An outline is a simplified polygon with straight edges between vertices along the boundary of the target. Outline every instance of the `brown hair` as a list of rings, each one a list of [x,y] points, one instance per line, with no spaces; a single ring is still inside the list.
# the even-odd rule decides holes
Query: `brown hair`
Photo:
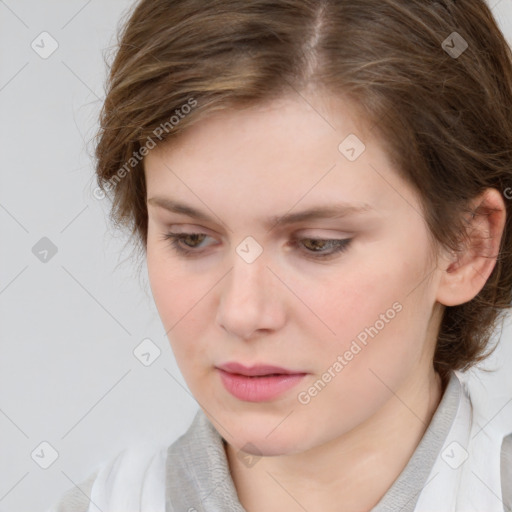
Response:
[[[467,211],[468,201],[490,186],[504,193],[512,187],[512,52],[484,0],[249,0],[141,0],[128,14],[119,33],[119,43],[109,74],[96,145],[98,187],[112,197],[111,219],[116,226],[128,227],[143,253],[146,247],[147,229],[146,193],[143,160],[144,151],[165,140],[170,140],[214,110],[265,102],[312,84],[353,100],[364,117],[377,130],[397,171],[420,192],[425,217],[434,240],[455,251],[465,233],[463,213]],[[508,200],[506,225],[496,266],[481,292],[470,302],[444,309],[433,365],[444,379],[451,369],[464,370],[487,357],[492,351],[485,352],[501,313],[510,306],[512,289],[512,209]]]

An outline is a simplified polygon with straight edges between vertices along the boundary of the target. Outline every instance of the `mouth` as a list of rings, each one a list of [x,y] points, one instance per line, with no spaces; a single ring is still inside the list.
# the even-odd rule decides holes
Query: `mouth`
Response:
[[[230,362],[216,367],[219,369],[229,373],[250,377],[257,377],[273,375],[284,375],[303,374],[304,372],[291,370],[277,366],[264,364],[254,365],[249,367],[237,362]]]
[[[217,367],[222,383],[227,391],[236,398],[243,401],[254,402],[258,402],[269,401],[280,396],[294,387],[300,382],[307,373],[288,369],[272,365],[256,365],[248,367],[236,362],[231,362]]]

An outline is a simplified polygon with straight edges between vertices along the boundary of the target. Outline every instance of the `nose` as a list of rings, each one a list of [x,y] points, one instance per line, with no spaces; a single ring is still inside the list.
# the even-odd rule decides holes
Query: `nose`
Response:
[[[246,262],[235,252],[233,256],[233,264],[231,270],[220,283],[220,298],[216,318],[218,325],[234,336],[246,340],[265,332],[269,332],[281,328],[285,321],[285,307],[283,294],[287,292],[285,287],[267,265],[268,261],[262,255],[251,263]]]

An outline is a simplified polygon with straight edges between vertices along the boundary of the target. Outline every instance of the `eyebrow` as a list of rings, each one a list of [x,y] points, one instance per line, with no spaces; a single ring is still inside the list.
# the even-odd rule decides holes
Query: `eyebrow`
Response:
[[[277,224],[288,225],[304,221],[319,220],[333,218],[340,218],[352,215],[368,212],[374,210],[371,206],[365,203],[359,204],[337,203],[328,205],[317,206],[298,212],[270,216],[263,220],[263,225],[270,228]],[[156,206],[163,208],[171,212],[185,215],[198,220],[209,222],[215,222],[214,218],[206,213],[191,206],[172,199],[158,196],[147,199],[147,203]]]

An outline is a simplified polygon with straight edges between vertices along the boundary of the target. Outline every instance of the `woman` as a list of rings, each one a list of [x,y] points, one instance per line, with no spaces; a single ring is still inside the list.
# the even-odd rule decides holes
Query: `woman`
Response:
[[[485,1],[360,0],[140,1],[125,24],[110,75],[97,146],[98,193],[109,193],[113,200],[112,216],[118,224],[129,226],[147,264],[154,299],[180,369],[200,408],[188,432],[169,447],[129,449],[101,465],[79,489],[71,490],[53,510],[66,511],[338,511],[503,511],[512,505],[512,426],[489,421],[472,402],[462,372],[482,361],[491,352],[489,341],[512,297],[512,54]]]

